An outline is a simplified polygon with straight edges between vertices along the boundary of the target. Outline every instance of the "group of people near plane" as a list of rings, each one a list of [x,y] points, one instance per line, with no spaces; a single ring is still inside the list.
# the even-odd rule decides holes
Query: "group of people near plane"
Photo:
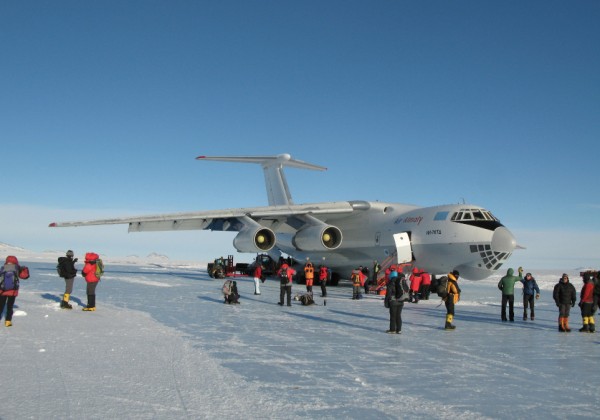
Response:
[[[514,270],[509,268],[506,275],[501,278],[497,286],[502,292],[501,317],[502,322],[514,322],[514,285],[519,282],[523,284],[523,320],[535,320],[535,301],[540,298],[540,289],[532,273],[527,273],[523,278],[523,269],[519,266],[518,275],[514,275]],[[587,271],[582,274],[583,284],[579,296],[579,306],[581,310],[582,326],[578,331],[595,333],[595,322],[594,317],[600,301],[600,284],[599,271]],[[577,302],[577,291],[575,287],[570,281],[567,274],[563,273],[558,282],[553,289],[553,299],[559,311],[558,332],[572,332],[569,323],[570,312]]]
[[[401,314],[405,302],[418,303],[421,299],[428,300],[432,290],[436,289],[437,294],[441,296],[446,308],[446,315],[444,329],[453,331],[456,327],[454,324],[455,306],[460,300],[461,290],[458,284],[460,274],[456,269],[441,278],[444,292],[439,293],[439,280],[433,279],[437,283],[432,287],[432,276],[418,267],[413,267],[408,278],[403,272],[403,266],[392,265],[385,270],[383,276],[380,276],[381,266],[374,260],[372,277],[370,277],[368,267],[360,266],[351,271],[350,279],[352,283],[352,300],[362,299],[362,290],[367,293],[385,294],[384,302],[390,313],[390,328],[385,332],[398,335],[401,331],[402,321]],[[501,322],[514,322],[514,295],[515,285],[520,282],[523,289],[523,320],[535,321],[535,301],[540,298],[540,289],[532,273],[523,274],[523,268],[519,267],[515,276],[514,269],[510,268],[497,284],[502,293],[501,306]],[[595,333],[594,315],[600,301],[600,281],[598,272],[589,272],[582,275],[584,284],[580,292],[580,303],[583,325],[578,331]],[[559,310],[558,327],[559,332],[570,332],[569,322],[570,310],[577,302],[577,291],[570,282],[567,274],[563,274],[553,289],[553,298]],[[312,298],[314,280],[318,279],[322,292],[321,297],[327,297],[326,282],[331,277],[327,266],[321,265],[316,269],[308,259],[303,269],[306,282],[306,295],[311,299],[306,299],[298,293],[295,300],[314,302]],[[296,271],[286,260],[277,271],[277,276],[283,278],[281,282],[279,306],[291,306],[291,288]],[[263,278],[259,264],[254,271],[255,294],[260,294],[259,279]]]
[[[20,285],[20,279],[25,279],[29,278],[29,268],[20,264],[16,256],[11,255],[6,257],[4,265],[0,269],[0,319],[6,307],[5,320],[5,327],[11,327],[15,301],[19,293]],[[86,291],[88,302],[83,311],[96,311],[95,298],[95,291],[97,286],[104,271],[102,261],[96,253],[90,252],[86,254],[85,263],[81,271],[81,276],[86,280]],[[60,309],[72,309],[73,307],[69,302],[71,294],[73,290],[74,281],[78,271],[75,266],[78,261],[72,250],[67,250],[65,257],[58,257],[57,274],[65,280],[65,290],[60,303]]]

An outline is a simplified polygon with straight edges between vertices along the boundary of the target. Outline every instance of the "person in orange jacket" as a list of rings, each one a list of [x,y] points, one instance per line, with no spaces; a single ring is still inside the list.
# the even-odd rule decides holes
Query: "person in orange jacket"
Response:
[[[307,259],[307,262],[304,268],[306,287],[307,292],[312,294],[312,288],[314,280],[314,267],[312,263]]]
[[[87,284],[86,289],[87,298],[88,302],[87,306],[83,308],[83,311],[96,311],[96,303],[95,305],[96,298],[95,294],[96,288],[100,279],[96,274],[97,270],[97,264],[99,259],[99,255],[92,252],[88,252],[85,256],[85,264],[82,270],[82,275],[85,279]]]
[[[461,291],[459,287],[457,282],[459,277],[459,272],[455,270],[447,275],[448,279],[446,290],[447,294],[444,299],[447,312],[446,316],[445,329],[448,330],[454,330],[456,327],[452,323],[455,314],[454,309],[455,304],[460,300],[460,295]]]

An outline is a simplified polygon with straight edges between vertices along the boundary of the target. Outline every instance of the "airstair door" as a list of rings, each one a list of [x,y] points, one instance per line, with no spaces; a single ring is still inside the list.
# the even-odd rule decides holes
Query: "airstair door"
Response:
[[[410,242],[409,236],[407,232],[403,232],[401,233],[397,233],[393,235],[396,246],[398,260],[398,264],[408,263],[412,261],[412,248]]]

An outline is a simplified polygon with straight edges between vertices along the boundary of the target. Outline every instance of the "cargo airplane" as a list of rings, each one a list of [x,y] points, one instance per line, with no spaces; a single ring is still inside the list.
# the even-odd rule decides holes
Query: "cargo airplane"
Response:
[[[197,157],[199,161],[216,161],[254,163],[262,166],[268,198],[268,206],[81,221],[51,223],[49,227],[65,227],[112,224],[128,224],[130,232],[193,230],[228,231],[237,232],[232,245],[241,253],[267,253],[277,260],[283,252],[300,262],[308,258],[317,265],[323,261],[332,271],[334,284],[340,277],[347,278],[354,267],[371,264],[373,260],[412,264],[432,274],[442,274],[457,269],[463,279],[480,280],[492,275],[511,255],[517,245],[513,234],[489,211],[477,205],[457,204],[422,207],[407,204],[366,201],[341,201],[294,205],[283,170],[288,167],[323,171],[324,167],[294,159],[288,153],[275,156]]]

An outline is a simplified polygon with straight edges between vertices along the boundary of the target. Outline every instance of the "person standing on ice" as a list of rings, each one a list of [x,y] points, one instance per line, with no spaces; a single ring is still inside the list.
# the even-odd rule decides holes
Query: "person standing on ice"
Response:
[[[583,332],[595,333],[594,310],[593,311],[594,302],[594,288],[595,284],[592,277],[589,273],[584,273],[583,280],[584,284],[580,293],[580,301],[579,305],[581,309],[583,327],[578,331]]]
[[[509,307],[509,315],[508,319],[510,322],[514,322],[514,287],[517,282],[521,281],[522,277],[522,269],[523,268],[519,267],[519,276],[514,276],[514,272],[513,268],[509,268],[506,275],[499,280],[498,287],[502,292],[501,311],[501,318],[503,322],[507,322],[506,310],[507,302]]]
[[[535,299],[539,299],[540,295],[540,290],[537,284],[535,279],[531,273],[527,273],[524,279],[520,280],[523,285],[523,305],[524,307],[523,320],[527,320],[527,310],[529,305],[531,310],[530,313],[530,318],[532,322],[535,319],[534,304]]]
[[[321,297],[326,297],[327,295],[326,284],[328,276],[328,269],[325,265],[321,265],[319,269],[319,280],[321,288],[322,293]]]
[[[431,275],[427,272],[421,271],[421,285],[420,289],[421,299],[425,300],[429,300],[430,292],[431,279]]]
[[[554,288],[553,293],[553,298],[559,310],[559,318],[558,320],[559,324],[558,328],[559,332],[571,332],[568,321],[569,322],[570,308],[575,306],[577,293],[575,288],[569,281],[568,274],[564,273],[561,278]]]
[[[86,287],[87,300],[88,302],[87,306],[83,308],[83,311],[95,311],[96,309],[95,300],[96,296],[95,292],[100,278],[96,275],[97,269],[97,263],[99,259],[99,255],[92,252],[88,252],[85,256],[85,264],[82,270],[82,275],[85,279],[87,284]]]
[[[21,277],[21,269],[17,257],[13,256],[6,256],[5,263],[0,269],[0,283],[2,287],[0,287],[0,318],[6,305],[5,326],[10,328],[12,324],[13,309],[16,298],[19,292],[19,278],[29,278],[27,277]]]
[[[447,275],[448,279],[446,289],[446,296],[442,299],[445,303],[446,308],[447,312],[446,316],[445,329],[448,330],[453,330],[457,327],[452,324],[455,313],[454,309],[455,305],[460,299],[460,295],[461,291],[459,287],[457,282],[459,277],[459,273],[456,269],[452,272]]]
[[[389,309],[390,319],[389,324],[389,328],[385,333],[392,334],[401,334],[402,320],[401,315],[405,299],[406,301],[409,293],[409,288],[404,274],[398,274],[395,270],[390,272],[389,279],[386,289],[386,293],[384,302],[384,306]]]
[[[259,295],[261,294],[259,285],[262,274],[262,268],[261,264],[257,261],[256,265],[254,270],[253,277],[255,288],[254,295]]]
[[[420,271],[417,267],[414,267],[410,276],[410,302],[414,303],[418,303],[419,299],[419,293],[422,279]]]
[[[314,267],[313,265],[307,257],[307,263],[306,263],[304,268],[306,287],[307,292],[312,294],[312,288],[314,280]]]
[[[68,302],[73,289],[74,279],[77,273],[77,269],[75,268],[75,264],[78,260],[77,258],[73,258],[75,253],[71,250],[68,250],[65,257],[58,257],[58,270],[60,277],[64,278],[65,282],[65,291],[62,299],[60,305],[60,309],[72,309],[72,305]]]
[[[288,296],[287,297],[287,306],[291,306],[291,296],[293,280],[293,275],[296,274],[296,271],[286,263],[284,263],[277,272],[277,276],[279,277],[280,281],[280,301],[277,303],[281,306],[285,305],[284,304],[284,297]]]

